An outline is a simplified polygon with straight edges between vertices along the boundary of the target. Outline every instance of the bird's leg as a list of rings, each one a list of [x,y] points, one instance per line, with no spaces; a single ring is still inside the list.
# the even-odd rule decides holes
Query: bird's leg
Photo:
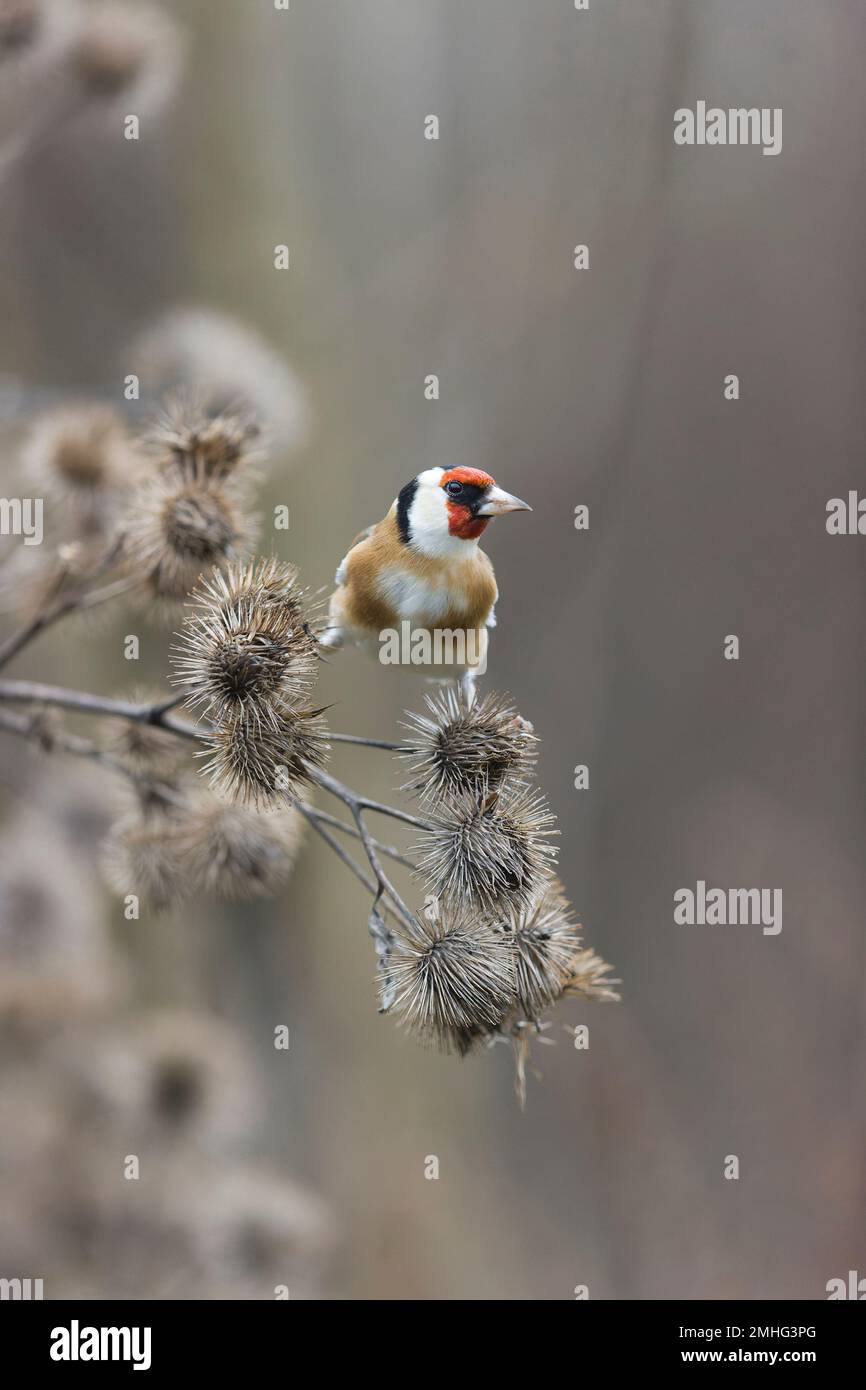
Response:
[[[475,689],[476,673],[474,669],[468,668],[463,674],[458,683],[460,691],[466,702],[468,708],[471,709],[474,703],[475,697]]]
[[[345,638],[343,629],[336,625],[328,626],[323,632],[318,634],[318,640],[320,647],[330,650],[339,650],[344,644]]]

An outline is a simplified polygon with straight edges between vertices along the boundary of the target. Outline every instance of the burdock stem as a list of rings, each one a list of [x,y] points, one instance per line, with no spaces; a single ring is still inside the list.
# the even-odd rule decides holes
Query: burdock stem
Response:
[[[375,880],[362,880],[375,894],[376,905],[384,896],[408,924],[417,926],[417,920],[382,867],[380,855],[389,857],[409,868],[416,867],[394,847],[383,844],[372,836],[364,820],[364,811],[386,816],[406,825],[425,830],[430,828],[428,823],[409,813],[367,797],[353,790],[321,768],[305,764],[310,780],[344,803],[351,815],[355,828],[297,802],[299,810],[340,858],[358,872],[356,864],[322,822],[327,820],[361,841]],[[178,696],[151,703],[138,704],[39,682],[0,679],[0,702],[32,704],[62,708],[81,714],[125,719],[131,722],[158,727],[183,739],[198,741],[207,738],[207,729],[173,718],[171,712],[180,701]],[[106,766],[116,761],[101,755],[96,745],[88,745],[71,734],[55,739],[57,746],[68,752],[89,756]],[[7,716],[0,725],[6,731],[26,735],[34,733],[31,722]]]
[[[125,577],[99,588],[85,587],[109,572],[119,559],[122,543],[115,542],[93,569],[83,579],[78,587],[65,594],[58,592],[69,576],[67,571],[60,575],[53,595],[49,596],[33,617],[0,645],[0,669],[7,664],[36,637],[44,630],[74,611],[83,611],[108,601],[133,588],[140,582],[137,578]]]

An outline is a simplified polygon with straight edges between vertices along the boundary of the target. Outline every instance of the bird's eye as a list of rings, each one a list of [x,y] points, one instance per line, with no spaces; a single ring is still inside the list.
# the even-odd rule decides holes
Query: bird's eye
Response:
[[[446,486],[446,490],[451,497],[459,497],[463,492],[463,484],[455,480],[449,482]]]

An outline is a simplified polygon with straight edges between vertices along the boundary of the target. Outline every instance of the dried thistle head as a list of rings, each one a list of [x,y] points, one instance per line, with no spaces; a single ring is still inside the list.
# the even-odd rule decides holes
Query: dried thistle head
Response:
[[[525,1106],[528,1069],[532,1045],[536,1041],[549,1044],[554,1040],[544,1035],[550,1026],[540,1018],[544,1012],[567,997],[578,996],[601,1003],[620,999],[613,986],[619,982],[609,978],[610,966],[591,950],[583,947],[578,927],[561,883],[553,877],[532,904],[500,922],[500,928],[515,942],[516,1008],[502,1026],[500,1035],[511,1039],[516,1065],[515,1086],[521,1107]]]
[[[0,68],[3,74],[0,89],[0,123],[6,131],[13,123],[21,130],[21,122],[38,110],[44,110],[51,91],[55,91],[70,49],[81,27],[81,0],[0,0]]]
[[[157,911],[165,910],[185,896],[188,884],[179,843],[176,825],[169,816],[162,813],[164,806],[150,806],[147,814],[133,813],[120,817],[112,827],[102,847],[102,867],[107,882],[120,896],[135,894],[148,906]]]
[[[224,804],[207,791],[197,797],[189,816],[185,819],[181,835],[183,861],[193,887],[230,900],[241,900],[259,896],[273,896],[289,879],[300,847],[304,825],[301,814],[292,806],[268,812],[249,807]]]
[[[562,885],[557,878],[551,878],[532,903],[512,914],[501,925],[513,936],[516,959],[516,993],[518,1009],[523,1019],[536,1024],[545,1011],[565,997],[578,994],[599,1000],[614,1000],[618,997],[605,977],[612,968],[592,951],[582,947],[579,925],[576,921]]]
[[[449,686],[437,694],[424,696],[428,713],[409,713],[405,726],[410,732],[410,751],[402,755],[410,768],[412,778],[403,789],[418,793],[425,802],[441,797],[496,788],[507,775],[516,779],[530,772],[536,757],[536,741],[531,725],[520,716],[507,698],[492,691],[470,703],[461,687]]]
[[[140,575],[150,596],[168,603],[184,601],[203,573],[227,566],[247,555],[253,543],[257,526],[234,488],[206,478],[163,473],[147,480],[133,497],[124,529],[127,561],[131,573]]]
[[[317,645],[305,613],[303,591],[298,587],[295,567],[271,559],[232,567],[227,574],[215,573],[192,594],[193,610],[184,621],[180,644],[173,649],[172,660],[177,673],[173,682],[185,688],[188,706],[202,710],[219,725],[243,715],[247,726],[256,714],[263,724],[270,724],[272,715],[284,716],[285,707],[298,708],[306,702],[318,671]]]
[[[59,490],[66,497],[84,496],[89,499],[95,492],[127,486],[134,474],[135,452],[122,418],[110,407],[99,405],[67,405],[50,412],[34,421],[21,459],[28,476],[54,496]]]
[[[228,409],[246,411],[263,424],[271,447],[278,452],[304,444],[310,435],[311,415],[308,393],[284,358],[246,324],[209,308],[178,307],[157,318],[129,348],[130,367],[160,390],[186,389],[204,393],[211,410]]]
[[[162,10],[139,1],[135,6],[113,0],[97,0],[86,7],[82,24],[70,55],[72,70],[83,93],[94,102],[106,107],[122,100],[126,108],[141,117],[152,117],[165,107],[173,96],[183,64],[184,39],[179,26]]]
[[[123,501],[136,479],[141,460],[121,418],[113,409],[99,405],[71,405],[52,410],[34,421],[21,449],[20,464],[23,482],[46,497],[49,535],[52,540],[80,546],[86,554],[88,549],[102,544],[116,525]]]
[[[420,869],[435,894],[458,906],[473,904],[497,913],[531,903],[551,872],[557,852],[547,841],[554,832],[555,819],[542,795],[519,784],[504,784],[501,789],[449,798],[418,845]]]
[[[106,725],[113,724],[114,728],[110,732],[110,751],[132,769],[141,773],[146,778],[159,779],[164,778],[173,779],[184,763],[184,750],[178,739],[166,730],[154,725],[119,719],[115,721],[106,721]]]
[[[393,930],[391,943],[380,970],[379,983],[383,1011],[391,1012],[423,1042],[463,1055],[495,1031],[514,1006],[515,964],[512,938],[475,914],[451,908],[431,898],[413,929],[403,924]]]
[[[176,1202],[190,1217],[196,1237],[196,1268],[207,1271],[208,1296],[225,1299],[258,1298],[279,1283],[313,1295],[321,1266],[336,1242],[336,1224],[328,1207],[316,1195],[286,1179],[282,1173],[263,1164],[233,1161],[207,1167],[199,1174],[187,1164]]]
[[[134,1133],[151,1144],[158,1145],[194,1140],[197,1146],[221,1149],[243,1138],[258,1116],[260,1104],[255,1067],[235,1030],[216,1018],[187,1011],[162,1010],[118,1023],[103,1024],[82,1035],[64,1061],[78,1108],[91,1127],[106,1126],[119,1137]]]
[[[512,914],[504,924],[504,929],[512,933],[515,945],[518,1007],[527,1019],[536,1020],[561,997],[570,975],[573,963],[581,947],[581,937],[562,886],[554,877],[546,883],[533,902]]]
[[[204,755],[209,758],[203,769],[218,796],[260,807],[279,804],[296,793],[299,785],[310,779],[310,768],[323,765],[328,752],[327,729],[320,711],[300,711],[285,705],[274,704],[268,708],[264,716],[255,710],[234,715],[207,735]]]
[[[42,20],[40,0],[0,0],[0,60],[7,55],[16,54],[31,47],[38,39]]]
[[[309,629],[313,617],[308,593],[299,585],[297,568],[289,563],[272,558],[258,561],[235,569],[225,585],[216,585],[215,599],[221,604],[233,604],[242,599],[255,600],[263,609],[276,607],[288,621],[293,621],[296,626]],[[306,631],[312,646],[316,646],[310,631]]]
[[[251,464],[257,460],[256,443],[260,432],[251,415],[227,410],[210,411],[205,400],[188,393],[176,395],[168,401],[162,416],[150,433],[148,443],[163,467],[177,469],[184,475],[194,478],[201,477],[221,481],[239,472],[247,472]]]
[[[572,960],[569,975],[563,986],[563,997],[583,997],[599,1002],[617,1002],[621,996],[613,987],[621,982],[617,979],[608,978],[610,971],[614,968],[600,957],[591,949],[586,948],[577,952]]]
[[[188,759],[188,749],[176,735],[158,725],[118,718],[110,718],[105,721],[108,750],[128,767],[145,778],[175,780]],[[163,692],[139,686],[124,694],[124,698],[137,705],[157,705],[164,696]]]

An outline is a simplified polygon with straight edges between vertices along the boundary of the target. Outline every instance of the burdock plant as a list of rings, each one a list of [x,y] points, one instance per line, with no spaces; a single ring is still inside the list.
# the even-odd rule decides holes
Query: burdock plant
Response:
[[[116,891],[161,912],[193,893],[239,899],[272,895],[283,888],[298,856],[302,828],[309,826],[356,877],[373,900],[368,924],[376,946],[380,1007],[424,1043],[460,1055],[505,1039],[516,1049],[519,1093],[524,1094],[529,1042],[548,1028],[543,1015],[568,996],[615,1000],[607,964],[586,947],[555,870],[555,819],[534,779],[538,738],[509,697],[493,692],[472,696],[450,686],[426,698],[424,712],[408,714],[403,743],[330,732],[315,696],[321,656],[318,613],[290,562],[251,554],[255,528],[250,495],[262,460],[260,435],[250,417],[188,398],[171,402],[156,428],[140,439],[105,411],[59,413],[30,434],[21,462],[49,495],[81,503],[59,508],[73,529],[84,511],[99,518],[97,542],[74,564],[56,558],[36,609],[0,646],[1,669],[53,623],[124,597],[180,619],[171,655],[173,691],[116,698],[34,682],[0,679],[0,729],[28,738],[44,750],[90,759],[115,776],[124,792],[103,853],[107,878]],[[414,809],[381,803],[337,780],[328,765],[332,750],[345,742],[396,755],[404,790],[418,802]],[[368,822],[384,816],[415,838],[408,850],[377,838]],[[62,711],[102,719],[103,737],[90,739],[65,727]],[[59,557],[66,541],[54,535]]]

